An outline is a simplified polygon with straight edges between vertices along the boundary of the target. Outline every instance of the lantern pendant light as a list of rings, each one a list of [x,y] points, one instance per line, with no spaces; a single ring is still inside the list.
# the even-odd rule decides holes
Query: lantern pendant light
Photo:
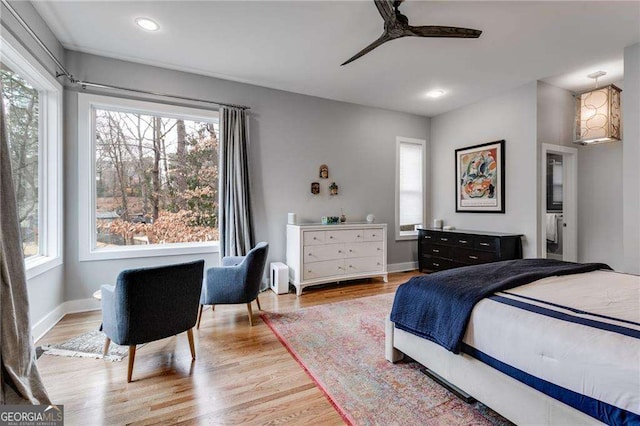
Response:
[[[608,142],[621,141],[621,89],[612,84],[598,89],[598,78],[605,75],[607,72],[599,71],[588,75],[589,78],[595,79],[595,89],[576,95],[575,143],[583,145],[588,145]]]

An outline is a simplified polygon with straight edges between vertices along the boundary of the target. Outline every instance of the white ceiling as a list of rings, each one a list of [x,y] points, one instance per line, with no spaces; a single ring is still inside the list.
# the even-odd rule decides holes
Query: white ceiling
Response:
[[[197,73],[320,97],[432,116],[539,79],[576,91],[591,83],[583,75],[599,70],[609,71],[609,81],[621,79],[623,48],[640,41],[640,1],[615,2],[609,1],[527,2],[441,1],[429,2],[407,1],[400,8],[413,25],[449,25],[480,29],[484,32],[479,39],[431,39],[405,38],[389,42],[343,68],[340,64],[378,37],[382,31],[382,21],[373,2],[368,1],[35,1],[34,5],[66,48],[100,55]],[[134,19],[141,16],[153,18],[162,28],[156,33],[145,32],[134,25]],[[438,99],[427,98],[424,93],[435,88],[447,90],[447,95]]]

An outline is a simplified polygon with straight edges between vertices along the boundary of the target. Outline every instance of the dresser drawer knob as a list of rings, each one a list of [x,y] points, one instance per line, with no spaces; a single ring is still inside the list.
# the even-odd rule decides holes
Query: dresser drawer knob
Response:
[[[349,249],[350,254],[352,252],[354,251],[351,249]]]
[[[343,270],[345,268],[338,266],[339,271],[340,270]]]
[[[483,246],[489,246],[490,244],[485,242],[481,242],[480,245]]]
[[[375,237],[376,235],[377,234],[372,234],[372,237]]]
[[[475,260],[479,259],[478,258],[477,256],[470,255],[469,258]]]
[[[431,236],[425,235],[424,238],[427,239],[431,239]]]
[[[448,238],[441,238],[441,241],[448,241]]]
[[[317,236],[316,238],[314,235],[313,240],[317,240]]]
[[[308,256],[312,256],[312,253],[308,253]]]
[[[353,266],[351,265],[349,265],[349,268],[353,268]]]
[[[433,265],[437,267],[441,266],[439,265],[441,264],[433,262]]]
[[[356,234],[356,238],[360,238],[362,237],[358,234],[357,236]]]
[[[459,243],[463,244],[467,244],[469,242],[466,240],[459,240]]]
[[[338,250],[338,253],[342,253],[342,250]]]
[[[307,272],[310,273],[313,271],[309,269]]]
[[[377,262],[377,266],[380,266],[382,264],[379,262]]]
[[[381,247],[380,249],[378,246],[377,251],[381,251]]]
[[[432,252],[434,253],[438,253],[441,251],[438,249],[432,249]]]
[[[333,236],[328,237],[331,239],[333,239]]]

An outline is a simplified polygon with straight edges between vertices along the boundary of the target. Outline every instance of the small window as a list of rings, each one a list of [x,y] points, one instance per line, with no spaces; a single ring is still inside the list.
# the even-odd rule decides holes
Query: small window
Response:
[[[87,197],[81,201],[81,215],[88,219],[81,229],[81,260],[175,254],[211,251],[218,243],[218,149],[219,131],[217,113],[146,102],[79,94],[79,113],[84,125],[79,127],[81,144],[90,147],[79,157],[82,177],[80,182],[90,182],[85,191]],[[86,145],[82,138],[91,138]]]
[[[397,137],[396,168],[396,239],[413,239],[417,237],[417,229],[423,226],[425,219],[425,192],[426,182],[425,178],[426,144],[425,140]]]

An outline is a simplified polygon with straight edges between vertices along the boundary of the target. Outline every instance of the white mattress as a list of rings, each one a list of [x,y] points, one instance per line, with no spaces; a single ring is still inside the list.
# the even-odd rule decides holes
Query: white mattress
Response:
[[[627,411],[640,414],[640,339],[623,334],[620,330],[640,330],[640,277],[606,271],[597,271],[589,273],[547,278],[497,294],[492,298],[483,299],[474,308],[463,342],[491,357],[531,375],[580,394],[585,395]],[[525,303],[531,309],[543,308],[544,314],[529,311],[506,303]],[[620,328],[613,331],[603,330],[604,324]]]

